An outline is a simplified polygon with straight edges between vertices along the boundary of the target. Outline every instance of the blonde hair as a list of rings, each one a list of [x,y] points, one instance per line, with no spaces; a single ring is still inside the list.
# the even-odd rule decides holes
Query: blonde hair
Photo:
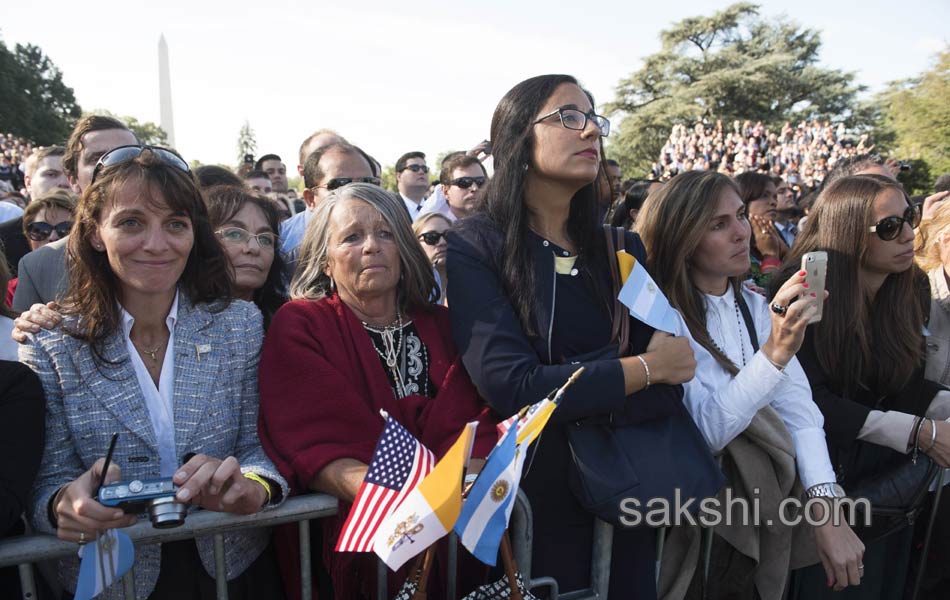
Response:
[[[931,217],[921,222],[915,240],[915,251],[917,264],[923,271],[928,272],[942,265],[940,239],[945,234],[950,233],[950,204],[941,204],[934,212]]]
[[[393,231],[400,260],[399,304],[404,313],[410,310],[427,309],[432,301],[439,299],[440,291],[427,256],[413,234],[408,214],[402,202],[378,186],[364,183],[350,183],[334,191],[319,204],[310,220],[300,248],[298,266],[290,285],[290,296],[292,300],[301,299],[319,300],[331,295],[331,280],[325,272],[329,261],[329,241],[332,233],[330,223],[333,210],[343,200],[352,198],[365,201],[377,210]]]
[[[435,219],[441,219],[447,223],[451,228],[452,222],[444,215],[437,212],[428,212],[418,217],[413,223],[412,228],[413,232],[417,238],[424,230],[426,223]]]

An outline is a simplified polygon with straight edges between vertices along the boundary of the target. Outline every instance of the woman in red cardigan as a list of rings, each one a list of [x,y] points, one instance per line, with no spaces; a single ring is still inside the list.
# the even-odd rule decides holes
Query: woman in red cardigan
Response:
[[[447,310],[430,302],[440,292],[422,248],[414,238],[406,211],[385,190],[370,184],[354,183],[344,186],[323,201],[311,221],[301,247],[299,267],[291,285],[291,301],[277,312],[267,333],[260,366],[260,437],[265,449],[297,494],[315,491],[331,494],[342,500],[337,518],[323,520],[323,560],[330,573],[336,598],[368,597],[375,588],[376,555],[332,551],[362,481],[384,424],[379,411],[384,409],[439,457],[447,451],[467,421],[480,419],[473,456],[485,457],[497,440],[494,422],[467,375],[451,340]],[[282,544],[290,554],[283,557],[284,567],[297,570],[296,545]],[[296,573],[284,572],[289,595],[299,592]],[[402,573],[389,577],[392,589],[405,577]],[[429,584],[433,592],[442,586]]]

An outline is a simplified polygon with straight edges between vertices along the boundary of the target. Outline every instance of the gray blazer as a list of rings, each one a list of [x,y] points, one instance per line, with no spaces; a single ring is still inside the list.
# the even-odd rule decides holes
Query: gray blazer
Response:
[[[160,462],[156,439],[121,329],[105,341],[101,356],[115,365],[96,361],[89,345],[65,334],[62,327],[36,334],[20,350],[20,359],[38,374],[47,398],[46,440],[42,464],[33,489],[31,521],[38,531],[54,533],[47,511],[51,496],[63,485],[78,477],[106,452],[113,431],[121,434],[112,461],[122,469],[122,480],[160,477]],[[213,313],[204,304],[194,305],[181,294],[175,332],[174,412],[176,455],[197,452],[220,458],[232,455],[238,459],[244,472],[253,472],[280,484],[283,498],[288,494],[287,484],[264,453],[257,437],[259,355],[263,337],[261,312],[251,303],[234,300],[224,311]],[[237,577],[257,558],[269,539],[266,529],[226,534],[227,579]],[[144,597],[153,591],[160,570],[160,546],[149,545],[136,547],[135,580],[137,593]],[[59,574],[68,589],[75,590],[79,562],[76,558],[62,559]],[[213,541],[210,536],[196,541],[205,571],[214,576]],[[120,598],[119,585],[102,598]],[[65,327],[76,321],[67,319]]]
[[[18,281],[12,304],[14,311],[19,313],[27,310],[35,303],[47,303],[66,293],[68,281],[66,265],[66,249],[68,237],[51,243],[25,255],[20,261],[18,267]]]

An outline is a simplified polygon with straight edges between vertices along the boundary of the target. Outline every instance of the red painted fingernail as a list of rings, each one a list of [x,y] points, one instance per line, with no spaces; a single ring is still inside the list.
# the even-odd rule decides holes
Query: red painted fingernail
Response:
[[[809,295],[812,297],[816,297],[816,293],[813,292]]]
[[[803,287],[808,288],[809,286],[809,284],[807,283],[802,283]]]
[[[806,275],[806,271],[803,270],[798,273],[799,276],[803,276]]]

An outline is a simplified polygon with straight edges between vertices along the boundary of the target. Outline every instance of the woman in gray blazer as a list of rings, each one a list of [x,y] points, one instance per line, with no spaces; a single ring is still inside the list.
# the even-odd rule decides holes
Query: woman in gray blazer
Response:
[[[54,532],[62,539],[83,543],[94,539],[98,530],[130,526],[138,517],[98,503],[95,498],[109,440],[114,432],[121,433],[105,482],[171,477],[178,487],[175,501],[211,510],[250,514],[280,502],[287,495],[286,483],[260,448],[257,433],[257,364],[263,335],[261,314],[252,303],[227,299],[231,293],[226,257],[215,238],[200,193],[186,163],[171,150],[127,145],[103,155],[77,209],[77,221],[67,249],[71,266],[69,291],[62,308],[65,318],[60,328],[35,334],[20,350],[20,358],[38,374],[47,397],[46,443],[41,468],[34,487],[32,521],[37,530]],[[137,547],[135,586],[141,597],[186,599],[214,596],[212,539]],[[265,530],[227,534],[227,578],[234,579],[250,568],[256,575],[264,569],[257,560],[268,543]],[[232,597],[274,597],[271,586],[260,587],[261,578],[246,575],[232,585]],[[68,589],[75,588],[78,560],[67,558],[59,571]]]

